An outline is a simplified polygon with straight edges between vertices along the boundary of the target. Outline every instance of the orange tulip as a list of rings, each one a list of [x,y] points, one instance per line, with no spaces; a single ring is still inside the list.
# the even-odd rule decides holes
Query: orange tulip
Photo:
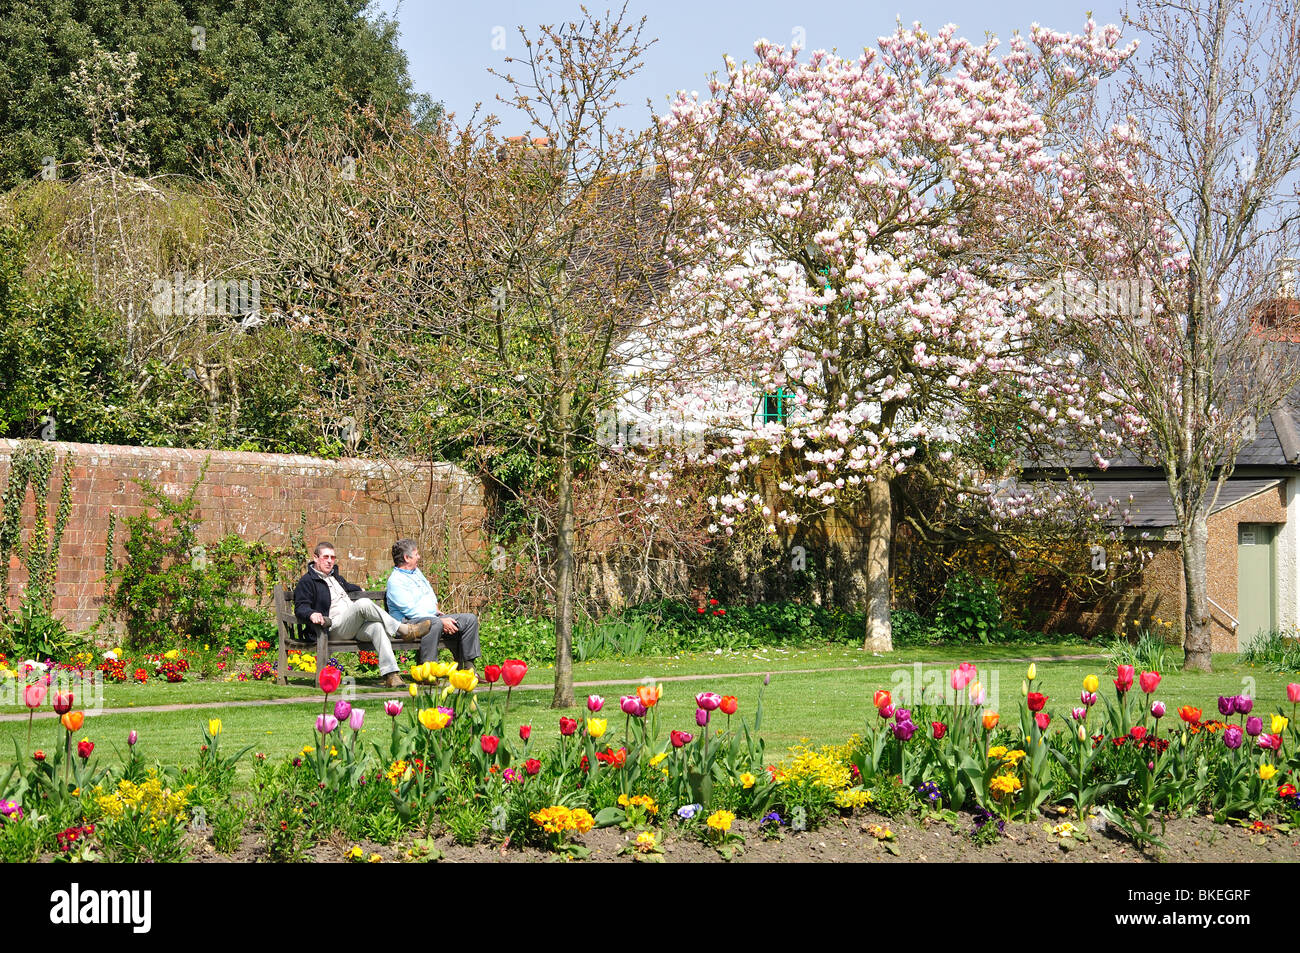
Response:
[[[647,708],[653,707],[661,697],[662,693],[662,684],[652,686],[641,686],[637,688],[637,695],[642,704]]]
[[[991,730],[997,726],[999,719],[999,714],[996,712],[984,712],[982,719],[983,726],[986,731]]]
[[[738,709],[738,697],[726,695],[722,697],[719,708],[724,714],[733,715]]]
[[[76,732],[81,729],[84,721],[84,712],[66,712],[61,717],[61,722],[66,729],[71,732]]]
[[[891,704],[892,700],[890,692],[885,690],[877,690],[874,694],[874,706],[879,709]]]

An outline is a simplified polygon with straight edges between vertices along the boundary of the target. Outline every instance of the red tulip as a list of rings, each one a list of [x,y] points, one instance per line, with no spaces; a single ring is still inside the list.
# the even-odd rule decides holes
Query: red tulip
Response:
[[[1294,683],[1287,684],[1286,690],[1288,701],[1294,704],[1300,703],[1300,684]]]
[[[677,730],[670,731],[671,742],[673,746],[679,748],[689,743],[693,740],[693,735]]]
[[[531,725],[521,725],[519,728],[519,734],[521,739],[528,742],[531,732]]]
[[[1048,697],[1041,693],[1032,692],[1027,695],[1027,706],[1030,712],[1041,712],[1045,706]]]
[[[336,668],[327,665],[320,672],[318,676],[318,684],[321,690],[327,695],[333,693],[339,688],[342,678],[342,673]]]
[[[932,722],[932,733],[935,740],[940,740],[946,735],[947,727],[944,723],[935,721],[937,722]]]
[[[33,754],[33,759],[38,762],[44,761],[46,756],[42,750],[36,750]]]
[[[1143,740],[1146,734],[1146,728],[1142,726],[1134,726],[1129,733],[1130,737],[1137,741]]]
[[[1142,691],[1147,694],[1153,693],[1157,688],[1161,680],[1161,675],[1155,672],[1142,672],[1139,677],[1139,685]]]
[[[520,660],[508,659],[503,662],[501,667],[503,680],[507,686],[512,688],[520,684],[524,678],[528,669],[527,664]]]
[[[501,677],[502,669],[501,665],[492,664],[484,666],[484,680],[490,684],[495,683]]]
[[[1133,666],[1129,665],[1117,665],[1117,676],[1114,680],[1115,687],[1119,693],[1125,693],[1131,690],[1133,683],[1135,670]]]
[[[63,715],[71,710],[74,700],[74,696],[72,692],[64,693],[60,692],[56,692],[53,704],[53,708],[56,714]]]
[[[529,758],[524,763],[524,767],[528,775],[533,776],[537,774],[541,768],[541,764],[536,758]]]
[[[577,720],[562,716],[560,719],[560,732],[562,736],[570,736],[574,734],[577,728],[578,724]]]
[[[874,704],[877,709],[890,705],[892,700],[890,692],[883,690],[877,690],[874,695]]]
[[[45,700],[48,689],[44,686],[39,684],[34,684],[25,686],[24,693],[24,702],[27,707],[34,709],[41,707]]]
[[[83,739],[78,744],[77,748],[78,756],[84,760],[88,759],[94,751],[94,743],[88,740]]]
[[[498,749],[499,743],[499,738],[492,735],[483,735],[480,740],[482,750],[489,755],[494,755]]]
[[[738,708],[738,700],[736,696],[723,696],[719,705],[719,709],[725,714],[729,716],[735,714]]]
[[[1045,731],[1050,723],[1050,716],[1047,712],[1039,711],[1035,716],[1035,721],[1038,727],[1041,731]]]

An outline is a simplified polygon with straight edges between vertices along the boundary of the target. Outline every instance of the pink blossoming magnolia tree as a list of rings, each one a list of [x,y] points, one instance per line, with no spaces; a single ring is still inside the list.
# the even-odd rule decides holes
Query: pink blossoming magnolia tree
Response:
[[[1119,30],[1090,24],[1081,36],[1035,29],[1030,40],[1014,36],[1007,56],[960,39],[951,25],[934,35],[902,28],[854,61],[818,51],[800,63],[797,51],[759,41],[754,64],[727,63],[708,100],[679,95],[662,124],[675,206],[688,236],[676,250],[695,266],[679,269],[673,335],[663,343],[692,374],[670,400],[729,427],[733,439],[707,459],[728,469],[733,492],[717,497],[718,525],[727,529],[765,503],[749,481],[769,458],[779,457],[787,473],[770,526],[865,507],[868,516],[866,649],[891,649],[889,562],[892,480],[940,438],[952,440],[989,415],[1010,416],[1029,440],[1057,440],[1064,421],[1101,440],[1109,437],[1093,386],[1067,357],[1052,357],[1052,330],[1040,321],[1042,243],[1058,240],[1068,176],[1063,117],[1133,51],[1119,46]],[[789,392],[784,420],[756,421],[751,414],[761,394]]]

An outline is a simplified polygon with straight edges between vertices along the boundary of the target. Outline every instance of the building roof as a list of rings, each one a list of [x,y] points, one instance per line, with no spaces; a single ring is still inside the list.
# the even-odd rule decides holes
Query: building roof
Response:
[[[1177,525],[1167,483],[1163,478],[1105,480],[1094,483],[1090,487],[1093,498],[1100,504],[1105,504],[1113,498],[1129,510],[1131,527],[1163,528]],[[1275,486],[1282,481],[1277,478],[1230,479],[1225,483],[1211,512],[1215,513]]]

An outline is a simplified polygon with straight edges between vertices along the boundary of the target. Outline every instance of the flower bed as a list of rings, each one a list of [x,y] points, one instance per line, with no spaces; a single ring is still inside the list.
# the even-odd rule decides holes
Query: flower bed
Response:
[[[594,841],[639,861],[660,862],[670,846],[690,842],[723,858],[843,819],[887,856],[899,853],[903,826],[938,826],[968,845],[1009,843],[1024,830],[1063,848],[1088,844],[1102,827],[1139,848],[1163,845],[1169,820],[1202,816],[1245,825],[1250,837],[1274,836],[1300,821],[1294,715],[1300,684],[1286,689],[1293,712],[1261,712],[1244,696],[1221,697],[1217,719],[1185,705],[1175,715],[1156,697],[1161,677],[1120,665],[1105,695],[1096,676],[1085,677],[1077,706],[1055,711],[1030,665],[1016,711],[988,711],[975,666],[954,668],[943,694],[911,700],[876,691],[863,732],[837,746],[797,746],[775,764],[765,764],[762,689],[751,702],[707,691],[696,694],[694,724],[672,725],[661,718],[662,685],[645,685],[615,702],[589,695],[583,718],[557,714],[554,724],[505,729],[513,691],[527,676],[527,664],[508,659],[479,673],[444,662],[410,667],[411,697],[368,711],[337,697],[343,673],[330,665],[318,674],[323,707],[301,728],[312,742],[284,762],[256,755],[248,795],[231,797],[235,763],[252,749],[227,753],[220,719],[204,723],[195,763],[144,769],[133,732],[121,756],[101,760],[67,694],[47,695],[39,680],[25,686],[24,699],[34,711],[49,701],[60,716],[57,743],[31,750],[0,784],[0,858],[29,859],[46,854],[69,859],[178,859],[199,834],[219,849],[240,850],[248,831],[268,860],[303,860],[324,843],[371,844],[357,858],[375,857],[374,845],[406,844],[414,859],[434,859],[449,841],[468,846],[488,841],[576,858],[588,857]],[[385,719],[379,742],[360,742],[362,726]],[[596,835],[602,830],[619,830],[616,842]]]

